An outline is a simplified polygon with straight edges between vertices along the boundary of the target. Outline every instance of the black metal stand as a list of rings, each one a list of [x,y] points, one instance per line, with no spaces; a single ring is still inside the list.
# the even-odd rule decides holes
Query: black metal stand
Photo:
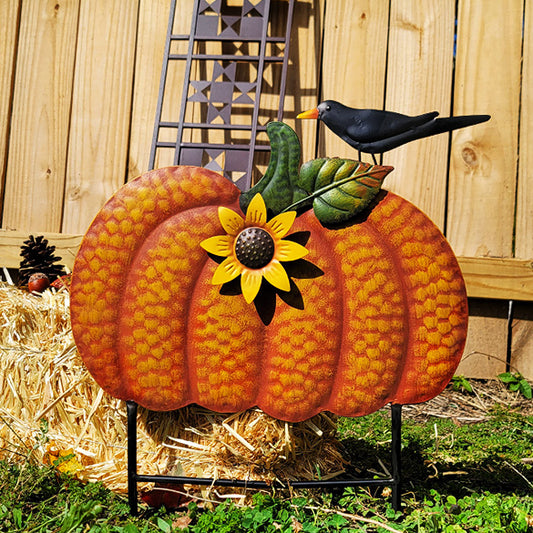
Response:
[[[250,489],[271,489],[272,485],[262,481],[226,479],[199,478],[180,476],[150,475],[137,474],[137,403],[133,401],[127,401],[127,408],[128,490],[128,497],[131,515],[138,515],[138,491],[137,486],[138,482],[168,483],[179,485],[210,485],[249,488]],[[400,511],[401,505],[401,405],[393,404],[391,410],[392,436],[391,448],[392,460],[392,477],[375,479],[324,480],[308,481],[293,481],[289,483],[291,487],[303,489],[320,488],[333,489],[360,486],[392,486],[392,504],[394,509]],[[274,486],[284,487],[279,484]]]

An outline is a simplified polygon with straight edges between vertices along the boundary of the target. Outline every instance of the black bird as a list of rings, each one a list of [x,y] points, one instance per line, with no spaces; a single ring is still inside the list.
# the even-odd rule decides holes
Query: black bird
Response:
[[[354,109],[332,100],[327,100],[319,104],[317,108],[300,113],[296,118],[318,119],[342,139],[359,152],[359,160],[362,152],[371,154],[375,164],[376,159],[374,154],[388,151],[411,141],[484,122],[490,119],[490,115],[477,115],[437,118],[439,113],[435,111],[416,116],[410,116],[388,111],[369,109]]]

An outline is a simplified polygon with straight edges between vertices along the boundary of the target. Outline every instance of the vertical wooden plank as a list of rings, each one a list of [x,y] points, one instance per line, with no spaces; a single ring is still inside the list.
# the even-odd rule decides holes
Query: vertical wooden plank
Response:
[[[392,0],[391,5],[388,70],[385,109],[411,115],[416,115],[431,111],[437,111],[443,116],[448,116],[451,108],[455,11],[455,0],[425,0],[414,2],[407,0]],[[384,186],[411,201],[420,208],[442,229],[444,224],[446,199],[448,151],[449,135],[441,135],[415,141],[384,154],[383,162],[396,168],[387,178]]]
[[[130,148],[128,167],[128,179],[131,179],[148,170],[149,157],[155,120],[166,35],[170,9],[170,0],[140,0],[136,53]],[[183,83],[184,61],[172,62],[167,75],[167,86],[164,119],[178,121]],[[173,34],[189,34],[194,0],[177,0],[176,10],[177,14],[173,29]],[[155,167],[172,165],[174,152],[169,150],[165,159],[163,150],[159,150]],[[169,140],[175,141],[175,131],[168,132]],[[173,116],[169,115],[169,110],[173,110]],[[180,51],[188,45],[181,45]]]
[[[170,6],[170,0],[140,0],[139,9],[139,19],[137,35],[135,69],[135,79],[133,97],[130,146],[128,164],[128,180],[133,178],[148,170],[149,157],[156,113],[160,78],[161,73]]]
[[[79,0],[35,0],[22,3],[19,45],[18,50],[5,192],[3,226],[12,229],[34,231],[59,231],[61,222],[67,145],[76,36],[79,7]]]
[[[530,380],[533,380],[533,305],[529,302],[514,302],[514,318],[512,330],[511,364],[513,371],[516,369],[525,377]]]
[[[447,234],[457,255],[507,257],[512,256],[512,245],[518,128],[522,23],[522,0],[498,1],[459,0],[456,69],[454,96],[454,115],[487,113],[493,116],[489,122],[453,133],[450,176]]]
[[[186,60],[170,61],[168,66],[167,79],[165,89],[165,97],[163,101],[161,121],[179,122],[183,91],[188,89],[184,86],[186,66]],[[172,33],[189,35],[190,33],[195,0],[176,0],[176,14],[173,21]],[[175,149],[161,149],[157,151],[154,167],[157,168],[174,164]],[[191,122],[197,122],[205,111],[205,103],[199,103],[191,106],[189,102],[185,120]],[[193,130],[184,129],[182,140],[186,142],[209,142],[209,137],[204,131],[193,139]],[[177,129],[163,129],[158,140],[176,142],[177,136]],[[189,41],[177,41],[171,48],[171,53],[188,54]],[[191,68],[191,79],[201,79],[198,70],[200,61],[193,61]],[[221,43],[214,44],[213,53],[221,53]],[[204,71],[202,76],[208,75]],[[195,52],[201,52],[198,48]]]
[[[463,358],[456,372],[457,375],[464,375],[471,378],[490,379],[505,371],[506,365],[507,337],[507,323],[508,303],[504,301],[476,299],[469,299],[469,318],[468,333]]]
[[[7,148],[10,120],[14,75],[14,60],[17,41],[20,3],[20,0],[9,0],[0,3],[0,19],[3,23],[0,35],[0,49],[2,52],[0,55],[0,214],[2,209],[7,153]]]
[[[324,23],[325,28],[322,65],[322,100],[333,99],[352,107],[365,108],[383,108],[387,50],[387,30],[389,10],[389,0],[334,0],[327,2]],[[319,157],[336,156],[357,159],[358,153],[321,124]],[[315,127],[315,125],[305,125],[305,127]],[[310,153],[308,159],[313,158]]]
[[[317,132],[306,129],[302,132],[302,120],[295,121],[296,115],[307,107],[316,106],[318,95],[321,48],[322,23],[324,0],[302,0],[294,2],[290,39],[286,46],[272,43],[266,45],[266,55],[275,55],[281,58],[289,53],[286,82],[285,96],[283,104],[283,121],[296,131],[301,143],[304,155],[314,150]],[[282,74],[282,63],[275,63],[267,61],[264,66],[258,121],[259,126],[263,126],[277,119],[280,102],[280,93]],[[269,35],[285,38],[286,34],[289,3],[285,0],[272,0],[270,7],[270,24]],[[257,182],[265,173],[270,157],[269,152],[255,152],[254,161],[253,183]],[[259,133],[257,139],[261,144],[269,141],[266,133]],[[242,123],[246,123],[251,119],[247,118]]]
[[[529,259],[533,258],[533,127],[533,8],[532,2],[525,2],[522,85],[521,113],[520,122],[519,167],[516,224],[515,257]]]
[[[138,6],[138,0],[93,0],[83,2],[81,7],[76,59],[71,126],[68,155],[68,174],[66,188],[65,211],[62,230],[67,233],[84,233],[97,211],[118,187],[125,182],[132,93]]]
[[[296,1],[292,26],[286,93],[284,109],[284,121],[294,128],[300,140],[302,148],[302,160],[306,161],[315,157],[316,137],[316,121],[295,120],[295,116],[299,113],[316,106],[319,102],[320,74],[320,66],[322,57],[322,34],[324,19],[325,0],[306,0],[304,1]]]
[[[521,117],[520,116],[519,172],[517,198],[515,257],[529,259],[533,259],[533,174],[531,170],[533,163],[533,39],[531,33],[533,29],[533,7],[530,1],[525,3],[522,86]],[[529,380],[533,380],[533,306],[531,302],[515,302],[515,321],[512,332],[512,355],[511,364],[516,368]]]

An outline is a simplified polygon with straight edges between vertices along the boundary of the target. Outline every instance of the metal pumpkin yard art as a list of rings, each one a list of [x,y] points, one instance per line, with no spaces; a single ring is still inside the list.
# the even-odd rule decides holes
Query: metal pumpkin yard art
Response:
[[[367,415],[388,403],[405,404],[426,401],[441,392],[454,374],[464,347],[467,322],[467,302],[463,278],[453,252],[438,228],[419,209],[400,197],[381,189],[382,180],[393,168],[334,158],[312,160],[299,169],[300,147],[295,133],[285,123],[273,122],[267,128],[273,151],[266,174],[251,190],[242,193],[234,184],[217,173],[197,167],[181,166],[153,170],[124,185],[100,210],[86,233],[75,262],[71,288],[71,314],[74,337],[85,364],[100,386],[112,395],[160,412],[195,403],[217,412],[234,412],[257,406],[271,416],[291,422],[302,421],[324,410],[347,416]]]

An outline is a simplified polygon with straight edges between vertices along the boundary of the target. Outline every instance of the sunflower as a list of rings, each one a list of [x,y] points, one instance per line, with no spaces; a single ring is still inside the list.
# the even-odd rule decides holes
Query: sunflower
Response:
[[[291,240],[284,240],[296,217],[296,211],[282,212],[267,222],[266,204],[259,193],[253,197],[248,207],[245,219],[231,209],[221,206],[217,209],[221,225],[227,234],[211,237],[201,242],[201,246],[208,252],[225,258],[217,268],[211,282],[216,285],[229,282],[241,275],[240,281],[242,293],[247,303],[251,303],[258,294],[263,278],[276,288],[285,291],[290,291],[290,281],[282,262],[298,260],[307,255],[308,251],[305,247]]]

